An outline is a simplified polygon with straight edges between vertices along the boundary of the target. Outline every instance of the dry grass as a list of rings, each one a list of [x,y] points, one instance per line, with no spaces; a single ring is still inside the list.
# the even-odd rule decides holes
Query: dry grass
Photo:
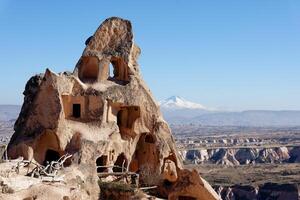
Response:
[[[133,192],[135,191],[135,187],[134,189],[130,184],[127,184],[119,182],[103,182],[99,181],[98,183],[102,191],[103,190],[115,191],[122,192]]]

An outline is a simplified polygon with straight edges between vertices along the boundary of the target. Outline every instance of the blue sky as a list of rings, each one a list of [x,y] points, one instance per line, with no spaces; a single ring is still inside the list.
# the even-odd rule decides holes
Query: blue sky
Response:
[[[85,41],[105,18],[112,16],[118,16],[131,20],[134,30],[136,43],[142,48],[142,54],[139,61],[143,76],[158,101],[174,94],[210,107],[232,110],[244,110],[249,109],[300,110],[300,0],[206,0],[187,1],[182,0],[122,1],[107,0],[83,1],[70,0],[66,1],[57,0],[47,1],[22,1],[0,0],[0,95],[0,104],[22,104],[23,98],[22,94],[26,82],[33,74],[43,72],[47,66],[57,73],[66,70],[72,71],[83,50]]]

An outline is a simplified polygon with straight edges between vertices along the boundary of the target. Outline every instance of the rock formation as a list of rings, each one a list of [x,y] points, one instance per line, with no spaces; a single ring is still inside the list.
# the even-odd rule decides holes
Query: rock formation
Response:
[[[72,159],[68,161],[66,170],[78,171],[75,177],[80,175],[83,185],[89,183],[91,187],[87,186],[83,187],[91,199],[98,199],[97,172],[109,171],[118,172],[119,168],[109,168],[109,166],[125,166],[131,172],[137,172],[140,176],[139,180],[142,185],[154,185],[158,186],[155,192],[157,196],[170,199],[197,199],[210,200],[219,198],[207,182],[200,177],[196,171],[190,171],[183,169],[181,161],[176,149],[175,144],[168,125],[164,120],[157,104],[141,77],[138,64],[138,58],[141,52],[140,48],[134,43],[131,22],[114,17],[104,21],[96,31],[94,35],[86,41],[86,46],[81,57],[78,62],[73,73],[65,72],[57,74],[47,69],[45,73],[37,75],[31,78],[26,85],[24,103],[20,114],[14,128],[15,132],[11,139],[8,149],[8,158],[15,159],[21,156],[28,160],[32,160],[42,164],[55,160],[67,153],[72,155]],[[105,166],[100,169],[95,166]],[[58,199],[63,197],[57,195]]]
[[[300,148],[297,146],[288,147],[284,146],[278,147],[248,147],[232,148],[228,147],[224,148],[209,148],[205,149],[203,148],[199,149],[181,150],[180,153],[185,162],[198,164],[203,163],[210,163],[226,165],[232,166],[236,165],[240,165],[260,163],[300,163]]]
[[[265,184],[258,186],[246,186],[236,185],[228,187],[222,187],[220,186],[216,187],[216,189],[223,200],[278,200],[298,200],[299,194],[299,188],[297,184],[285,184],[269,183],[265,183]]]

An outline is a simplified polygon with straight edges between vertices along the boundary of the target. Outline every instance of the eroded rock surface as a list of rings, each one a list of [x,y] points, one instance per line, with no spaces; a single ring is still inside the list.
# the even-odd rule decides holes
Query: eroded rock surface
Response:
[[[280,147],[276,147],[254,148],[250,147],[240,148],[213,148],[203,149],[181,150],[180,153],[184,160],[188,163],[200,164],[203,163],[211,163],[232,166],[236,165],[240,165],[260,163],[300,163],[300,149],[298,146],[292,147],[288,147],[282,146]]]
[[[266,183],[264,184],[256,187],[252,186],[246,186],[236,185],[228,187],[220,187],[220,186],[215,188],[216,190],[222,198],[224,200],[288,200],[298,200],[299,194],[299,188],[297,184],[282,184],[270,183]]]
[[[104,166],[101,171],[111,171],[118,172],[119,168],[107,169],[105,166],[125,166],[132,172],[139,173],[141,185],[155,185],[159,188],[154,192],[160,197],[172,199],[200,199],[211,200],[219,198],[207,182],[200,177],[196,171],[190,171],[183,169],[169,126],[163,119],[157,103],[141,77],[138,64],[138,57],[141,52],[140,48],[134,43],[131,23],[127,20],[113,17],[104,21],[96,31],[94,35],[86,41],[86,47],[75,68],[73,73],[55,73],[48,69],[44,74],[37,75],[31,78],[26,85],[24,102],[21,113],[15,125],[15,132],[11,139],[8,149],[8,156],[12,159],[20,157],[43,164],[55,160],[66,153],[74,155],[68,163],[67,169],[72,169],[68,180],[74,180],[78,175],[82,181],[80,187],[72,185],[70,191],[78,191],[85,190],[85,196],[81,197],[76,193],[68,196],[86,199],[86,194],[91,199],[98,199],[99,192],[97,172],[96,166]],[[30,195],[39,198],[40,194],[32,186]],[[68,195],[65,191],[56,194],[55,198],[60,199]]]

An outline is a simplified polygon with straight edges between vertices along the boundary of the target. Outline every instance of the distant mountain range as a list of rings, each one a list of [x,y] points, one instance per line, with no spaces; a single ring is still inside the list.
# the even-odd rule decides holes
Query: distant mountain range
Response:
[[[277,111],[257,110],[253,110],[237,112],[233,112],[217,110],[210,109],[200,104],[191,102],[180,97],[176,96],[173,96],[159,103],[165,119],[170,123],[179,124],[186,124],[190,123],[202,125],[217,126],[300,126],[300,111]]]

